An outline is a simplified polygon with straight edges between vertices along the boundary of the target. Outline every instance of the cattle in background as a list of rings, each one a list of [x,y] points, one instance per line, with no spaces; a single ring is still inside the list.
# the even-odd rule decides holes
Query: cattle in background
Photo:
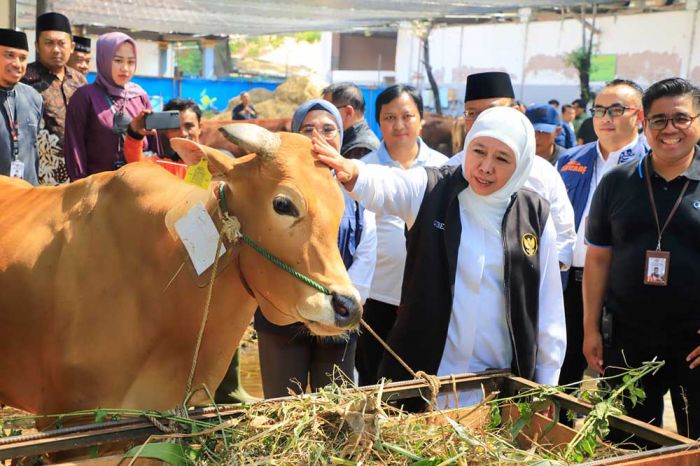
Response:
[[[463,115],[453,120],[452,135],[452,154],[455,154],[463,150],[466,136],[465,120]]]
[[[452,148],[453,142],[452,135],[453,123],[454,119],[450,116],[443,116],[429,112],[425,112],[423,119],[423,127],[421,131],[421,137],[428,146],[440,152],[449,157],[453,155]]]
[[[228,151],[236,157],[239,157],[247,153],[235,144],[227,139],[218,129],[233,124],[242,124],[240,123],[254,124],[273,132],[291,132],[291,118],[280,118],[278,119],[264,119],[242,120],[202,120],[201,127],[200,143],[206,146],[217,149]]]
[[[171,409],[183,401],[205,303],[209,270],[197,281],[180,243],[166,229],[166,215],[193,202],[203,202],[219,228],[217,188],[203,189],[187,184],[151,162],[138,162],[61,187],[33,187],[25,182],[0,176],[0,356],[0,402],[34,413],[58,413],[92,408]],[[276,135],[258,127],[241,124],[226,128],[238,145],[256,153],[236,159],[185,139],[172,139],[174,149],[187,160],[205,157],[213,174],[224,183],[226,208],[239,220],[246,235],[286,263],[333,291],[330,296],[320,292],[278,267],[243,243],[229,244],[213,288],[212,300],[192,387],[204,384],[213,391],[219,384],[257,305],[271,322],[282,325],[303,321],[312,332],[321,335],[337,334],[360,321],[359,293],[353,288],[338,251],[337,236],[344,199],[329,170],[313,160],[310,140],[298,134],[280,133]],[[201,391],[191,403],[207,401]]]

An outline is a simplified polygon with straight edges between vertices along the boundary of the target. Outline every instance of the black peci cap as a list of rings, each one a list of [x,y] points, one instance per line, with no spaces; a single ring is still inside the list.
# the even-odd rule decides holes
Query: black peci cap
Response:
[[[91,52],[91,39],[86,37],[78,36],[73,36],[73,40],[75,43],[75,51],[89,53]]]
[[[514,92],[509,74],[504,72],[485,72],[472,74],[467,77],[465,97],[465,102],[473,100],[499,98],[515,98]]]
[[[28,43],[26,34],[22,32],[11,29],[6,29],[0,28],[0,45],[24,50],[28,52]]]
[[[38,16],[36,22],[36,32],[37,36],[44,31],[61,31],[72,35],[71,26],[67,17],[62,14],[53,12],[49,12]]]

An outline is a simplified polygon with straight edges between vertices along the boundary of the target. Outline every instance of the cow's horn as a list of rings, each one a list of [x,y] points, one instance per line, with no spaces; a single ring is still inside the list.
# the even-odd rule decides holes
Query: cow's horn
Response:
[[[281,140],[278,135],[260,126],[246,123],[235,123],[224,126],[219,129],[226,138],[228,140],[250,153],[255,153],[264,158],[273,158],[277,152],[281,144]]]

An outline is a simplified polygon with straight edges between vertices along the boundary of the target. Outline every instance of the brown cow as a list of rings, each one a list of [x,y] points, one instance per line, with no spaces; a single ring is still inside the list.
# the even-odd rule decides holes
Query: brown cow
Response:
[[[228,125],[245,123],[260,126],[272,132],[291,132],[291,118],[281,118],[279,119],[265,119],[243,120],[202,120],[201,127],[200,143],[213,148],[226,150],[236,157],[239,157],[247,153],[237,145],[227,139],[218,129]]]
[[[442,153],[448,157],[453,156],[452,147],[452,131],[454,118],[447,116],[443,116],[429,112],[424,112],[423,125],[421,132],[421,137],[428,146]]]
[[[34,413],[57,413],[92,408],[170,409],[182,403],[208,289],[185,267],[179,272],[184,259],[182,245],[166,229],[166,214],[182,209],[186,202],[202,202],[220,227],[215,187],[206,190],[189,185],[151,162],[139,162],[59,187],[33,187],[21,181],[0,176],[0,352],[0,402]],[[193,386],[204,384],[213,390],[219,385],[257,304],[270,321],[282,325],[302,320],[315,334],[330,335],[356,325],[360,316],[359,294],[352,286],[337,248],[337,235],[344,199],[329,170],[312,159],[310,140],[301,135],[285,133],[273,134],[258,127],[240,124],[227,128],[239,145],[257,153],[235,159],[185,139],[173,140],[173,147],[186,158],[205,156],[215,178],[223,180],[227,209],[239,219],[243,233],[289,265],[333,291],[325,295],[285,272],[243,243],[230,244],[214,287]],[[191,403],[205,402],[202,392]]]

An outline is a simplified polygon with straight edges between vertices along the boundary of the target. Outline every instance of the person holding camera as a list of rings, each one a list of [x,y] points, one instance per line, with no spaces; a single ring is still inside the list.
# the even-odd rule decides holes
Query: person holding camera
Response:
[[[112,32],[99,36],[96,46],[96,56],[97,76],[94,83],[81,87],[74,93],[67,110],[65,137],[65,152],[66,166],[70,180],[74,181],[96,173],[117,169],[125,164],[124,147],[126,132],[130,122],[145,109],[151,109],[151,104],[145,91],[138,85],[131,82],[137,66],[137,51],[135,42],[128,35],[118,32]],[[144,149],[158,146],[155,138],[149,136],[144,143]]]
[[[198,143],[201,132],[201,110],[193,100],[187,99],[173,98],[164,105],[163,112],[153,112],[149,109],[145,109],[129,124],[124,144],[124,154],[126,163],[131,163],[146,159],[151,160],[177,176],[184,179],[186,172],[186,165],[170,145],[169,140],[176,137],[186,138]],[[143,150],[145,137],[150,135],[155,136],[162,150],[150,157]]]

